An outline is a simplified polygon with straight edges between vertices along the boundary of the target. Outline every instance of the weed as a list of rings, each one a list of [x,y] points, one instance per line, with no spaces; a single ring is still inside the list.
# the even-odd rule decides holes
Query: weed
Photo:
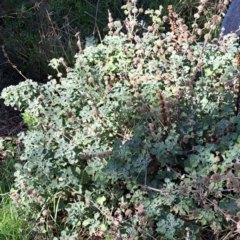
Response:
[[[239,66],[238,58],[239,46],[236,34],[225,35],[221,40],[214,38],[214,33],[227,6],[218,9],[202,27],[200,20],[208,1],[202,0],[193,16],[194,20],[189,28],[172,6],[168,6],[168,15],[162,16],[162,8],[145,10],[137,5],[137,0],[126,1],[123,10],[127,18],[123,21],[115,21],[113,15],[108,11],[108,33],[98,45],[93,39],[83,48],[78,33],[77,36],[79,51],[75,56],[75,64],[70,66],[63,51],[63,57],[52,59],[49,64],[56,72],[56,77],[51,77],[47,83],[40,84],[28,79],[20,84],[3,89],[1,96],[7,105],[13,106],[23,113],[23,118],[29,126],[28,132],[21,132],[18,136],[24,147],[20,157],[21,162],[15,164],[15,187],[11,195],[15,202],[28,220],[34,224],[31,232],[46,239],[104,238],[119,239],[185,239],[195,239],[203,237],[212,238],[225,238],[239,235],[239,210],[240,203],[239,162],[240,125],[239,108]],[[151,23],[139,28],[138,19],[143,13],[151,19]],[[169,31],[163,32],[163,27],[168,24]]]

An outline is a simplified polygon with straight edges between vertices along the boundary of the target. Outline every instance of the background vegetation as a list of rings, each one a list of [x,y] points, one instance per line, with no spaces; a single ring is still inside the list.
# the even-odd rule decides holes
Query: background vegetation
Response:
[[[52,0],[32,0],[28,1],[22,0],[3,0],[0,4],[0,44],[5,46],[5,50],[9,58],[13,65],[17,66],[26,77],[39,82],[47,82],[47,75],[53,74],[52,70],[47,66],[52,58],[64,57],[66,62],[70,66],[74,65],[73,57],[77,50],[75,33],[79,32],[83,45],[87,37],[95,36],[98,40],[108,33],[107,27],[108,23],[108,11],[110,11],[114,19],[124,19],[124,15],[121,7],[126,0],[109,0],[104,1],[98,0],[86,0],[80,1],[70,0],[66,1]],[[158,9],[161,4],[163,7],[163,15],[167,15],[167,6],[173,4],[176,12],[185,18],[187,24],[193,21],[193,15],[197,12],[198,0],[169,0],[165,1],[159,0],[142,0],[137,2],[137,6],[146,9],[150,8],[154,9]],[[0,63],[1,67],[0,76],[0,90],[9,85],[18,83],[22,78],[17,71],[13,70],[12,65],[7,63],[7,59],[3,55],[1,50],[0,57]],[[208,15],[212,15],[212,9],[216,9],[217,0],[212,0],[207,3],[208,7]],[[139,17],[147,22],[151,19],[143,15]],[[203,17],[203,25],[206,18]],[[164,28],[170,28],[167,24]]]

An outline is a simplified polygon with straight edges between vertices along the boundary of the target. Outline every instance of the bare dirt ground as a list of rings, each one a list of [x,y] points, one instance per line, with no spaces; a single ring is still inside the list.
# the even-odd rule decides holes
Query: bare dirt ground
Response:
[[[6,106],[4,105],[2,99],[0,102],[0,137],[4,138],[9,139],[14,136],[21,131],[25,130],[26,128],[21,117],[21,116],[20,112],[15,110],[11,107]],[[2,90],[2,89],[14,83],[17,75],[15,71],[12,67],[7,61],[2,50],[2,46],[3,42],[0,34],[0,94]],[[0,19],[0,33],[3,27],[1,23],[1,17]],[[0,2],[0,6],[1,8],[1,4]]]
[[[13,146],[19,146],[14,150],[20,149],[20,145],[21,145],[20,141],[18,139],[17,134],[22,131],[26,131],[27,127],[24,123],[22,118],[20,112],[13,109],[12,107],[6,106],[2,103],[0,105],[0,138],[4,139],[5,141],[9,143]],[[0,164],[4,161],[11,152],[6,148],[0,150]]]
[[[12,107],[4,106],[6,105],[2,104],[0,106],[0,137],[9,139],[9,137],[14,136],[21,131],[25,131],[26,130],[26,126],[24,123],[19,111],[14,110]]]

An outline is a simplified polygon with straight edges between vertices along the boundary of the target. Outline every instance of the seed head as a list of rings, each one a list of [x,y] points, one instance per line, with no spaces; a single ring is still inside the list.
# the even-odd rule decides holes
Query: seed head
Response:
[[[175,96],[182,97],[186,94],[185,93],[183,90],[179,90],[175,92]]]
[[[52,228],[54,226],[54,222],[51,220],[50,220],[47,222],[48,226],[48,227]]]
[[[92,83],[94,81],[93,77],[89,77],[88,80],[89,83]]]
[[[210,25],[211,26],[209,22],[208,22],[204,24],[204,28],[206,29],[210,29]]]
[[[140,102],[142,99],[142,95],[140,93],[137,97],[137,98]]]
[[[211,34],[207,33],[209,34],[205,34],[204,37],[205,40],[210,40],[212,38]]]
[[[221,22],[221,17],[217,15],[213,15],[212,18],[213,25],[214,23],[215,25]]]
[[[188,91],[188,94],[191,96],[195,95],[194,94],[194,92],[195,91],[192,90]]]
[[[210,183],[210,178],[209,177],[205,177],[203,180],[203,184],[206,186],[208,186]]]
[[[137,21],[136,20],[132,20],[131,22],[130,20],[130,25],[133,27],[137,25]]]
[[[199,13],[195,13],[194,16],[195,19],[199,19],[200,17]]]
[[[137,213],[138,216],[143,217],[141,216],[146,216],[146,212],[143,205],[141,204],[140,206],[136,207]]]
[[[158,50],[157,46],[154,46],[153,48],[153,52],[156,53],[158,52]]]
[[[132,215],[132,210],[131,209],[127,209],[125,212],[125,214],[127,217],[131,217]]]
[[[188,39],[188,43],[192,44],[191,43],[196,39],[196,36],[194,35],[190,36]]]
[[[145,56],[149,57],[151,54],[152,53],[148,50],[145,51]]]
[[[199,86],[202,87],[206,86],[206,83],[202,81],[202,82],[199,83]]]
[[[238,186],[239,187],[234,187],[233,191],[236,193],[239,193],[240,191],[240,187]]]
[[[72,69],[69,67],[67,67],[66,70],[67,73],[71,71]]]
[[[200,14],[203,10],[203,5],[201,5],[197,7]]]
[[[235,178],[234,177],[232,181],[234,188],[239,188],[239,183],[238,179]]]
[[[34,189],[32,192],[32,197],[36,197],[37,195],[37,193]]]
[[[140,40],[140,38],[137,34],[135,37],[134,35],[134,39],[136,42]]]
[[[105,92],[108,93],[110,92],[111,88],[110,84],[109,86],[108,84],[105,88]]]
[[[240,163],[235,162],[237,163],[234,164],[234,169],[236,170],[240,170]]]
[[[223,166],[224,170],[227,170],[228,168],[228,167],[225,163]]]
[[[31,195],[32,194],[32,190],[30,189],[29,189],[26,191],[27,195]]]
[[[226,12],[227,8],[224,4],[220,3],[217,5],[218,10],[220,10],[222,12]]]
[[[43,209],[42,215],[45,216],[49,216],[51,213],[52,212],[48,209],[44,210]]]
[[[138,9],[137,8],[133,8],[132,11],[133,14],[137,14],[138,13]]]
[[[140,110],[143,114],[144,113],[148,110],[148,108],[146,104],[143,104]]]
[[[199,24],[195,23],[193,25],[192,23],[192,28],[195,29],[199,26],[197,25]]]
[[[162,18],[163,22],[166,22],[168,20],[168,16],[163,16]]]
[[[110,79],[111,81],[115,80],[115,76],[112,74],[110,74]]]
[[[209,88],[209,92],[213,92],[212,93],[216,92],[216,90],[213,86],[212,88]]]
[[[37,201],[40,202],[44,199],[43,198],[42,196],[38,196]]]
[[[231,172],[229,172],[225,175],[225,179],[229,182],[231,182],[233,180],[234,176],[235,175]]]
[[[225,217],[226,221],[230,221],[231,219],[231,215],[230,214],[226,214]]]
[[[163,41],[159,39],[160,40],[155,41],[154,44],[154,45],[158,45],[156,46],[161,47],[162,46],[164,42]]]
[[[172,53],[174,49],[172,46],[169,46],[167,50],[169,53]]]
[[[153,31],[153,27],[152,26],[148,26],[148,31],[151,32]]]
[[[217,172],[218,168],[217,164],[216,166],[215,164],[212,168],[213,171],[216,172]]]
[[[140,50],[141,48],[142,50],[142,44],[136,44],[136,49]]]
[[[129,100],[129,101],[126,102],[127,107],[128,106],[132,106],[133,104],[133,102]]]
[[[172,42],[173,38],[172,36],[168,36],[167,39],[168,42]]]
[[[108,25],[108,27],[111,31],[113,29],[115,25],[114,24],[113,22],[109,22]]]
[[[202,29],[198,28],[200,29],[197,29],[197,33],[198,35],[202,35]]]
[[[64,63],[64,59],[65,58],[61,57],[58,59],[60,63]]]
[[[59,72],[57,75],[59,78],[62,77],[62,73]]]
[[[218,45],[219,43],[218,39],[216,38],[215,37],[212,41],[212,43]]]
[[[139,63],[138,62],[137,68],[140,72],[141,71],[143,67],[143,64]]]
[[[216,173],[212,175],[211,178],[213,182],[217,183],[221,181],[221,176],[218,174]]]

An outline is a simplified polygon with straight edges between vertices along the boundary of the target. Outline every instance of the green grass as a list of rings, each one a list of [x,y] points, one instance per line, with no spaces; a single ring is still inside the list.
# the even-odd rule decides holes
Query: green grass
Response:
[[[13,186],[14,180],[14,174],[15,168],[14,170],[15,159],[11,156],[3,160],[1,158],[0,161],[1,172],[0,179],[0,240],[28,240],[31,238],[26,234],[31,231],[22,217],[18,216],[17,210],[17,206],[10,197],[10,191]]]
[[[23,240],[27,239],[24,235],[26,224],[23,220],[24,219],[19,218],[17,213],[16,211],[16,207],[10,198],[9,195],[5,195],[2,199],[0,211],[0,239],[3,240]]]

